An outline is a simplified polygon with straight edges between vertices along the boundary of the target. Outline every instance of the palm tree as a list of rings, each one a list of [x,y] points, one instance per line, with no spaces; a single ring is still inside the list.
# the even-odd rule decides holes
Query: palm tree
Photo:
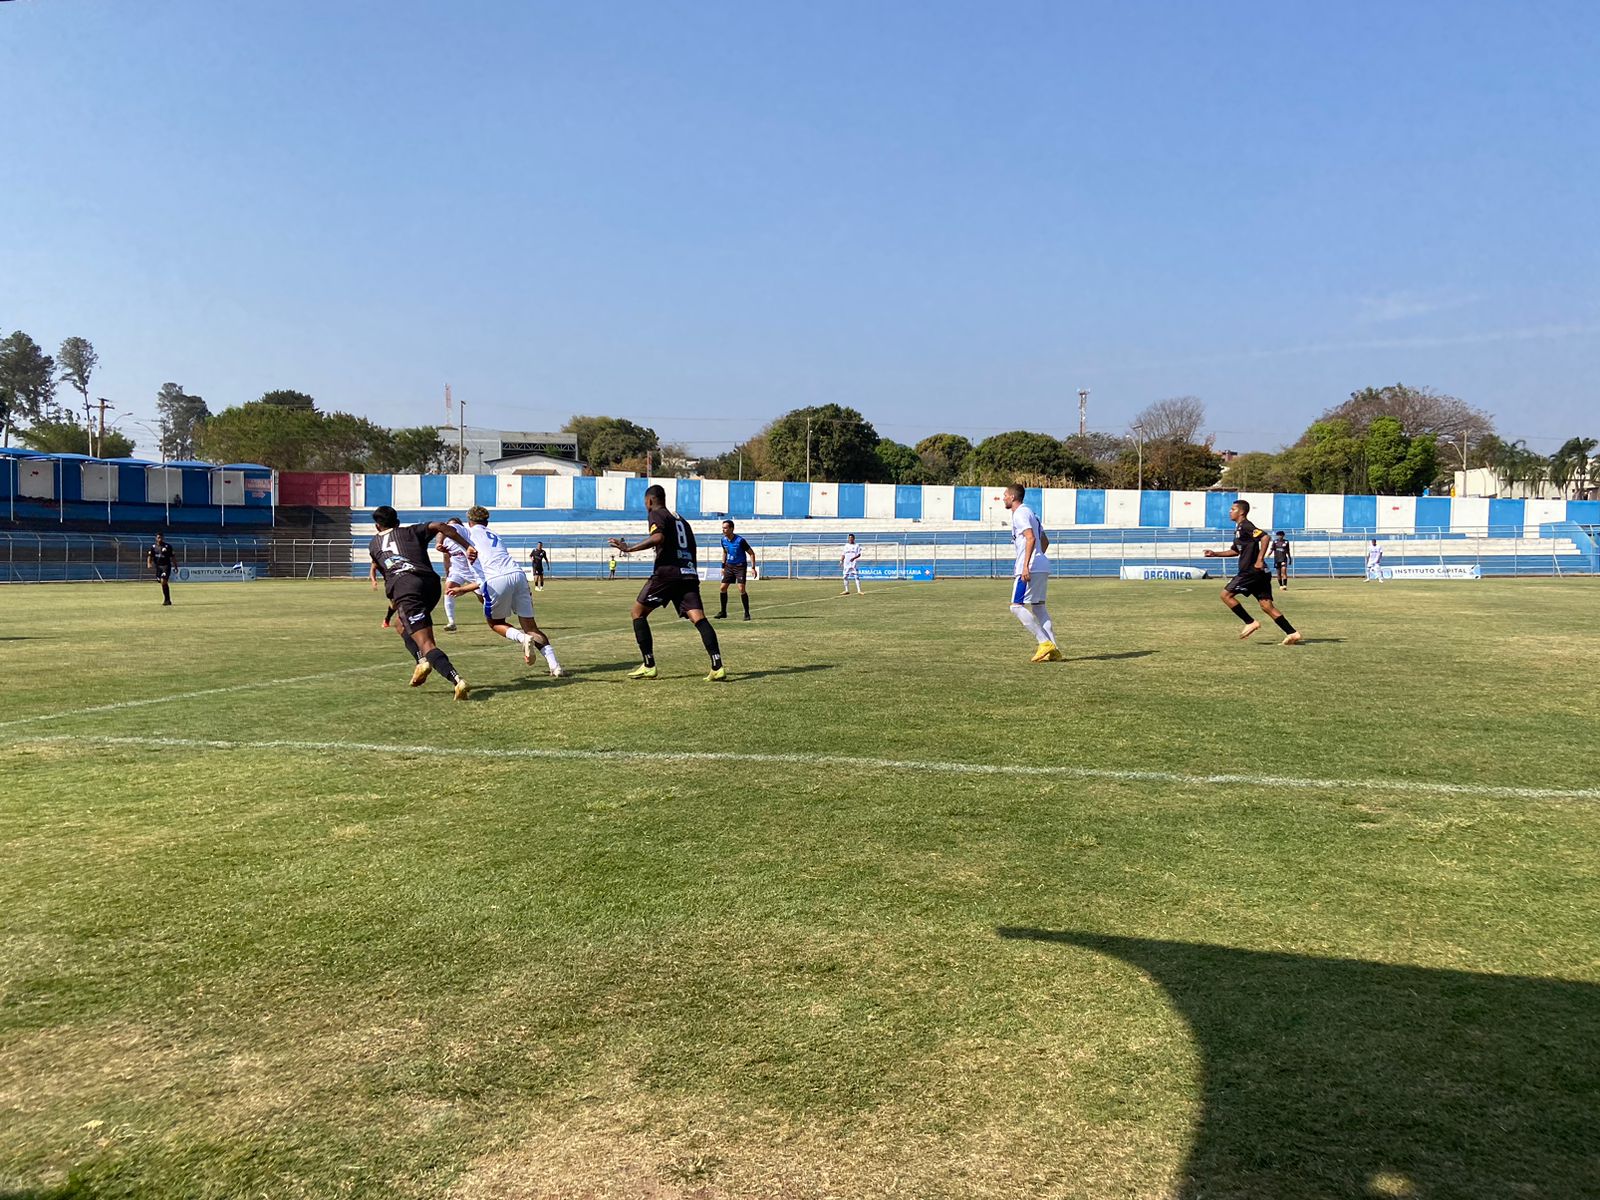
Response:
[[[1587,492],[1591,467],[1591,454],[1600,444],[1600,440],[1593,438],[1574,437],[1567,440],[1552,457],[1549,466],[1549,478],[1564,497],[1570,485],[1576,496]]]

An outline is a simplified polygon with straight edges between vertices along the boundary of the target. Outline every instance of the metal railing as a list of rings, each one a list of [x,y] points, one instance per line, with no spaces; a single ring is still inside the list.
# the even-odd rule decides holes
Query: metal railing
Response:
[[[1591,535],[1578,530],[1572,537],[1528,537],[1521,528],[1406,533],[1292,530],[1295,576],[1361,577],[1370,538],[1378,537],[1386,566],[1475,566],[1485,576],[1600,575],[1600,551]],[[1228,546],[1232,530],[1114,529],[1050,529],[1052,570],[1057,577],[1116,577],[1124,566],[1202,567],[1215,576],[1232,573],[1228,559],[1206,559],[1203,550]],[[0,530],[0,580],[8,582],[107,581],[147,578],[148,537]],[[927,578],[1004,578],[1012,575],[1014,558],[1007,530],[923,531],[913,527],[858,534],[863,566],[872,574]],[[253,566],[257,576],[305,579],[346,579],[367,574],[366,539],[275,539],[259,536],[171,538],[180,565]],[[842,540],[835,534],[767,533],[741,529],[755,548],[761,574],[768,578],[837,578]],[[608,579],[612,554],[604,542],[615,533],[635,539],[638,531],[631,526],[576,534],[507,534],[502,539],[524,565],[533,543],[542,540],[552,557],[546,573],[554,578]],[[616,578],[641,579],[650,573],[649,555],[617,556]],[[717,541],[699,548],[702,566],[714,567],[721,559]]]

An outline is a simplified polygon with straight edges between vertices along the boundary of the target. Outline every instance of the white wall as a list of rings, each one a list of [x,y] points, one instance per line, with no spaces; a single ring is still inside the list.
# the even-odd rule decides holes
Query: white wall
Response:
[[[701,501],[700,508],[702,513],[726,513],[729,507],[728,501],[729,493],[728,481],[706,479],[701,482]]]
[[[1071,526],[1076,523],[1076,501],[1077,493],[1076,489],[1054,488],[1045,488],[1042,493],[1042,512],[1038,514],[1042,523],[1048,528],[1059,528]]]
[[[625,507],[626,476],[601,476],[596,478],[596,510],[621,510]]]
[[[447,476],[446,507],[461,513],[475,503],[475,476],[471,474],[451,474]]]
[[[1105,494],[1106,526],[1123,528],[1136,527],[1139,523],[1139,496],[1137,490],[1117,489],[1108,489]]]
[[[1561,521],[1566,520],[1566,500],[1534,500],[1530,499],[1525,502],[1525,533],[1530,536],[1538,536],[1538,528],[1541,523]]]
[[[922,490],[923,500],[922,518],[926,521],[949,522],[953,520],[954,486],[934,485],[925,485]]]
[[[498,475],[496,482],[496,507],[521,508],[522,477],[514,475]]]
[[[1381,532],[1393,533],[1410,532],[1414,529],[1416,517],[1416,498],[1409,496],[1377,496],[1377,529]]]
[[[545,487],[545,509],[572,509],[574,488],[573,482],[574,477],[565,475],[547,476]]]
[[[238,506],[244,504],[245,492],[243,471],[212,471],[210,478],[212,503],[218,505]]]
[[[984,488],[981,499],[979,527],[992,529],[1000,527],[1009,528],[1011,519],[1009,511],[1004,506],[1005,487]]]
[[[783,484],[779,481],[758,481],[755,486],[755,507],[757,515],[782,516],[782,498]]]
[[[1489,522],[1489,499],[1477,497],[1458,497],[1452,499],[1451,512],[1451,530],[1455,531],[1476,529],[1481,530],[1487,527]]]
[[[865,518],[895,518],[895,486],[887,484],[866,484],[865,489]]]
[[[351,485],[352,507],[358,509],[366,507],[365,494],[366,474],[351,474]]]
[[[392,506],[399,510],[416,509],[421,507],[421,475],[394,475],[392,479]]]
[[[146,469],[146,498],[149,503],[155,504],[182,503],[182,489],[181,472],[177,469],[159,467]]]
[[[1206,493],[1198,491],[1172,491],[1170,495],[1170,512],[1169,523],[1171,527],[1197,529],[1206,527]]]
[[[45,461],[22,459],[17,462],[16,473],[17,495],[37,499],[54,499],[57,465],[55,461]],[[179,473],[174,470],[169,473],[176,477]],[[181,499],[181,484],[178,490],[178,498]]]
[[[810,486],[809,499],[809,514],[814,517],[836,517],[838,510],[838,498],[837,485],[830,483],[814,483]]]
[[[1259,528],[1270,530],[1274,529],[1274,494],[1257,492],[1240,492],[1237,497],[1250,503],[1250,519]]]
[[[118,467],[94,463],[83,463],[80,467],[82,474],[82,498],[86,501],[114,501],[118,500],[119,484]],[[242,495],[242,474],[241,476],[241,497]],[[73,469],[69,463],[67,469]]]
[[[1307,494],[1306,499],[1305,528],[1313,530],[1323,530],[1331,532],[1338,532],[1343,530],[1343,517],[1344,499],[1342,495]]]
[[[647,479],[647,486],[661,486],[665,493],[665,502],[669,511],[677,513],[677,503],[676,490],[678,482],[676,478],[658,478],[652,477]]]

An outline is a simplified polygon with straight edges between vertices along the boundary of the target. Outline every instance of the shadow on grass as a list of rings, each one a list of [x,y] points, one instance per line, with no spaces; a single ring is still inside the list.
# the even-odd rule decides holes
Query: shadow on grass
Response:
[[[740,671],[734,666],[729,666],[730,681],[739,681],[802,674],[832,670],[836,668],[836,664],[828,663],[809,663],[791,666],[769,668],[764,670]]]
[[[1594,1126],[1600,1107],[1600,986],[1586,983],[1422,968],[1063,931],[1000,927],[1001,938],[1061,943],[1120,958],[1160,984],[1187,1022],[1201,1057],[1204,1083],[1196,1132],[1177,1196],[1184,1200],[1230,1197],[1600,1197],[1600,1141]]]
[[[1063,659],[1064,662],[1117,661],[1137,659],[1154,655],[1159,652],[1155,650],[1136,650],[1132,651],[1076,656]]]

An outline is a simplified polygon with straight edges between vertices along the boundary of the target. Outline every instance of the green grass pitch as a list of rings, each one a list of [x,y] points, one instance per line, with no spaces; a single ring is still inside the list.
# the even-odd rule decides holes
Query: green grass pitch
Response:
[[[476,689],[463,704],[439,681],[408,690],[409,664],[365,583],[193,584],[165,610],[153,584],[6,588],[0,699],[0,1197],[358,1197],[723,1199],[729,1197],[1575,1197],[1600,1195],[1600,785],[1596,753],[1600,580],[1299,584],[1279,598],[1310,644],[1284,649],[1271,626],[1242,644],[1214,585],[1055,581],[1051,602],[1066,663],[1034,666],[1002,581],[879,584],[846,601],[831,581],[753,584],[754,622],[718,622],[731,681],[713,685],[694,631],[657,613],[658,682],[631,684],[630,582],[557,581],[535,599],[572,677],[554,682],[469,616],[443,643]]]

